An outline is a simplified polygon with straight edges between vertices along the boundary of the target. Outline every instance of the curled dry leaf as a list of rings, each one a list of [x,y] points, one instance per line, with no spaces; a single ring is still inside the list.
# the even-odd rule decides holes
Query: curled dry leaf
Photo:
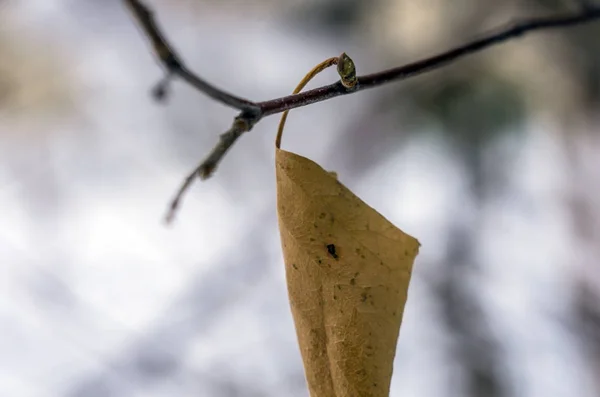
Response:
[[[284,256],[289,297],[311,397],[341,397],[388,396],[397,341],[414,259],[418,252],[419,242],[397,228],[338,181],[334,173],[328,172],[310,159],[276,148],[277,205],[281,238]]]

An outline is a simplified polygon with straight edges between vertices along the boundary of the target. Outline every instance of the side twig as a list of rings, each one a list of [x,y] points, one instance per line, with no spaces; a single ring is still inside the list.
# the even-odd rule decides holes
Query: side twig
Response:
[[[356,77],[357,82],[351,88],[340,81],[300,93],[261,102],[253,102],[230,94],[210,84],[186,68],[181,60],[167,41],[155,21],[151,10],[139,0],[123,0],[150,40],[155,53],[167,71],[167,75],[157,86],[154,91],[156,99],[162,99],[166,94],[167,86],[172,76],[177,76],[203,93],[224,104],[241,111],[228,131],[221,135],[220,141],[206,159],[188,176],[171,204],[168,220],[172,219],[183,195],[196,177],[203,179],[209,178],[227,151],[243,133],[248,131],[264,117],[280,113],[285,111],[371,88],[398,81],[439,68],[466,56],[531,32],[579,25],[600,19],[600,7],[589,0],[578,0],[581,6],[577,12],[572,12],[551,17],[544,17],[521,20],[487,34],[478,39],[428,58],[402,66],[371,74]]]
[[[252,127],[254,123],[251,115],[242,114],[235,118],[231,128],[220,136],[220,140],[210,153],[208,157],[199,164],[186,178],[180,187],[170,205],[169,210],[165,219],[167,223],[171,223],[173,220],[182,198],[184,194],[198,176],[202,180],[209,178],[220,160],[231,147],[236,140],[245,132],[249,131]]]

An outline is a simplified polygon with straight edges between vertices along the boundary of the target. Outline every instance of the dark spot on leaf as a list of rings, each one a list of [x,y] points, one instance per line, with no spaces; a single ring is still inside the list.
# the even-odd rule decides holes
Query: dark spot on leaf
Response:
[[[319,219],[322,219],[326,217],[326,214],[322,212],[321,214],[320,212]]]
[[[366,292],[362,292],[361,295],[361,301],[364,302],[367,300],[367,294]]]
[[[351,286],[352,285],[355,285],[355,278],[352,278],[350,281]]]
[[[333,298],[335,300],[337,300],[337,297],[334,293]]]
[[[317,224],[315,223],[313,223],[314,228],[318,228]]]
[[[316,240],[313,238],[308,239],[312,242],[313,242]]]
[[[292,264],[292,267],[297,270],[298,269],[296,265],[297,264]]]
[[[328,244],[326,247],[328,252],[334,259],[338,259],[338,255],[336,252],[336,248],[334,244]]]

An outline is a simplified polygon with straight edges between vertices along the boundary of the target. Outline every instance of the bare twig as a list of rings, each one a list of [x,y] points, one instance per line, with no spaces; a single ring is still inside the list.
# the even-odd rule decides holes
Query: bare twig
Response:
[[[233,127],[222,135],[219,143],[204,161],[188,177],[171,205],[169,219],[171,219],[180,202],[182,195],[197,176],[205,179],[209,177],[227,151],[242,134],[248,131],[264,117],[352,93],[398,81],[439,68],[468,55],[473,54],[492,46],[534,31],[562,28],[578,25],[600,19],[600,7],[587,0],[579,0],[581,6],[579,11],[556,16],[527,19],[515,22],[503,28],[499,29],[470,42],[439,54],[410,64],[371,74],[357,77],[357,83],[351,87],[344,86],[341,81],[300,93],[262,102],[253,102],[230,94],[210,84],[188,70],[164,37],[157,25],[150,10],[138,0],[123,0],[130,9],[154,47],[154,51],[168,72],[167,78],[161,81],[155,90],[155,96],[160,99],[166,95],[166,88],[170,75],[176,75],[200,91],[216,100],[241,111],[234,121]]]
[[[208,157],[201,162],[186,178],[180,187],[170,205],[169,210],[165,219],[168,224],[172,222],[184,194],[188,189],[197,177],[204,180],[210,177],[220,160],[231,147],[236,140],[245,132],[249,131],[252,127],[254,123],[252,116],[243,113],[235,118],[231,128],[220,136],[220,140],[210,153]]]
[[[155,53],[167,71],[167,76],[174,75],[178,76],[189,84],[212,98],[229,106],[244,111],[255,111],[259,110],[257,104],[251,101],[230,94],[214,86],[202,79],[192,72],[187,69],[182,61],[165,38],[155,21],[152,11],[139,0],[124,0],[131,12],[137,20],[146,35],[150,39]],[[162,99],[166,91],[166,85],[170,80],[166,78],[159,83],[154,91],[155,95],[158,99]]]
[[[426,59],[402,66],[368,75],[358,77],[358,87],[353,91],[344,88],[340,82],[306,91],[301,93],[258,103],[264,117],[270,115],[279,113],[285,110],[300,107],[330,99],[339,96],[379,86],[388,83],[402,80],[439,68],[468,55],[473,54],[494,45],[533,31],[556,28],[574,26],[600,19],[600,5],[575,13],[553,17],[530,19],[512,23],[507,27],[499,29],[471,42]]]

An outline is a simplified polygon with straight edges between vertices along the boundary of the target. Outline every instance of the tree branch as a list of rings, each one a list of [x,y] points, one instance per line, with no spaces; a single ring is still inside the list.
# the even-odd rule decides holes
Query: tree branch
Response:
[[[560,16],[524,20],[519,22],[514,22],[507,27],[498,29],[494,32],[488,34],[481,38],[426,59],[395,68],[363,76],[358,76],[358,87],[354,90],[347,90],[339,82],[300,93],[258,103],[263,117],[291,109],[319,102],[343,95],[406,79],[444,66],[462,57],[475,53],[492,46],[537,30],[566,27],[583,24],[600,18],[600,5],[599,7],[587,8],[579,12]]]
[[[236,140],[245,132],[249,131],[255,122],[251,115],[243,113],[235,118],[231,128],[220,136],[220,140],[206,159],[201,162],[186,178],[180,187],[170,205],[166,218],[167,223],[171,223],[180,204],[181,199],[189,187],[197,177],[203,180],[209,178],[221,159],[231,147]]]
[[[167,77],[159,83],[154,91],[155,96],[160,99],[165,95],[166,87],[172,74],[176,75],[201,92],[216,100],[236,109],[249,112],[257,112],[259,108],[256,103],[230,94],[212,85],[187,69],[182,61],[165,38],[155,21],[152,11],[138,0],[124,0],[133,15],[137,20],[145,34],[150,40],[156,55],[167,71]]]
[[[253,102],[230,94],[210,84],[187,69],[166,40],[155,21],[151,10],[139,0],[123,0],[129,8],[151,42],[156,55],[167,70],[167,76],[156,86],[155,95],[159,100],[165,95],[167,85],[173,75],[179,77],[203,93],[220,102],[241,111],[235,119],[233,127],[223,134],[218,144],[207,158],[190,174],[181,188],[171,206],[170,220],[179,203],[182,195],[196,177],[203,179],[209,178],[227,151],[243,133],[248,131],[264,117],[285,111],[386,84],[403,80],[444,66],[463,57],[534,31],[562,28],[578,25],[600,19],[600,6],[594,5],[589,1],[580,0],[583,6],[578,11],[556,16],[527,19],[514,22],[503,28],[498,29],[470,42],[439,54],[410,64],[363,76],[358,76],[356,85],[350,88],[345,87],[340,81],[301,93],[261,102]]]

